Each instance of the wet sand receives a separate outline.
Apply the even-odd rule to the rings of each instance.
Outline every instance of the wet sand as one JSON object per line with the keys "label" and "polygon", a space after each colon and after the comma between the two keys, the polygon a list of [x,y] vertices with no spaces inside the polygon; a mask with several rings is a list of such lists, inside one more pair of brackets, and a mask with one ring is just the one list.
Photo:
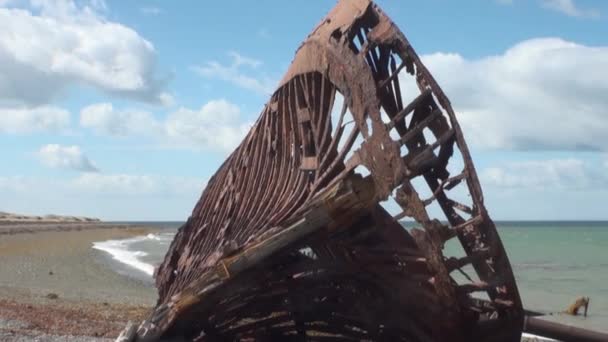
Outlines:
{"label": "wet sand", "polygon": [[0,225],[0,341],[24,341],[47,340],[51,341],[78,340],[77,336],[87,336],[83,340],[95,340],[89,337],[99,337],[114,338],[129,320],[140,321],[156,301],[156,289],[149,284],[117,274],[104,263],[104,252],[92,249],[92,242],[132,237],[158,231],[154,228],[117,226],[90,223],[77,225],[65,224],[49,224],[14,226]]}

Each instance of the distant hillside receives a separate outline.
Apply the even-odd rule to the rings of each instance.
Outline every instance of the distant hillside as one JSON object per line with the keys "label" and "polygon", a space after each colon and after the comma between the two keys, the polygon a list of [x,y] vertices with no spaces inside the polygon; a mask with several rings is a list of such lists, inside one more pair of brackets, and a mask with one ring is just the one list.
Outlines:
{"label": "distant hillside", "polygon": [[78,222],[82,223],[87,222],[101,222],[98,218],[81,217],[73,216],[48,215],[42,216],[32,216],[16,214],[12,213],[0,212],[0,222],[36,222],[43,223],[47,222],[51,223],[74,222]]}

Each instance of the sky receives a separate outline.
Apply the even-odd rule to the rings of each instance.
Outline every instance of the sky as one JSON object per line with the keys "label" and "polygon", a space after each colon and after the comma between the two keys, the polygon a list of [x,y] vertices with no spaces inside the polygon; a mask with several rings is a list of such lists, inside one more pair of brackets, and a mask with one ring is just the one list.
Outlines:
{"label": "sky", "polygon": [[[236,1],[0,0],[0,211],[34,214],[88,215],[108,220],[186,220],[209,178],[248,131],[291,62],[300,43],[334,5],[336,1]],[[497,220],[607,220],[608,216],[608,33],[608,0],[517,0],[409,1],[385,0],[377,2],[402,30],[450,99],[469,145],[483,187],[485,202],[491,217]]]}

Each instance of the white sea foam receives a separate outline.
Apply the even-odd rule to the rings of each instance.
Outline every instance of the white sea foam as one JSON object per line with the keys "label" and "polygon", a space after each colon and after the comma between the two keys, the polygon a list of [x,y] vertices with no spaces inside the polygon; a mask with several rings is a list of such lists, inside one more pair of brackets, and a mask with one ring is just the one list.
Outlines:
{"label": "white sea foam", "polygon": [[150,238],[147,236],[143,237],[137,237],[129,239],[119,240],[111,240],[100,242],[94,242],[93,248],[109,253],[115,260],[139,270],[151,276],[153,275],[154,269],[153,265],[142,261],[138,258],[148,255],[143,251],[137,251],[129,250],[129,246],[132,244]]}
{"label": "white sea foam", "polygon": [[148,239],[160,241],[161,239],[161,237],[159,235],[150,233],[145,237]]}

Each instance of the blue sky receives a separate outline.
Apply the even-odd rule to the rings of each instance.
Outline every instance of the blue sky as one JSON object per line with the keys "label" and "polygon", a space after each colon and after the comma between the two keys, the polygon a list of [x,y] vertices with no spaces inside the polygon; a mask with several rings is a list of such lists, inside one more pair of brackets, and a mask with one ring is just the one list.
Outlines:
{"label": "blue sky", "polygon": [[[332,1],[146,1],[0,0],[0,152],[4,160],[0,169],[0,210],[32,214],[52,213],[95,216],[110,220],[182,220],[188,216],[208,179],[245,134],[290,63],[299,44],[336,2]],[[538,0],[398,1],[388,0],[377,2],[400,27],[449,96],[459,118],[480,175],[488,209],[494,219],[608,219],[604,204],[608,196],[608,21],[608,1]]]}

